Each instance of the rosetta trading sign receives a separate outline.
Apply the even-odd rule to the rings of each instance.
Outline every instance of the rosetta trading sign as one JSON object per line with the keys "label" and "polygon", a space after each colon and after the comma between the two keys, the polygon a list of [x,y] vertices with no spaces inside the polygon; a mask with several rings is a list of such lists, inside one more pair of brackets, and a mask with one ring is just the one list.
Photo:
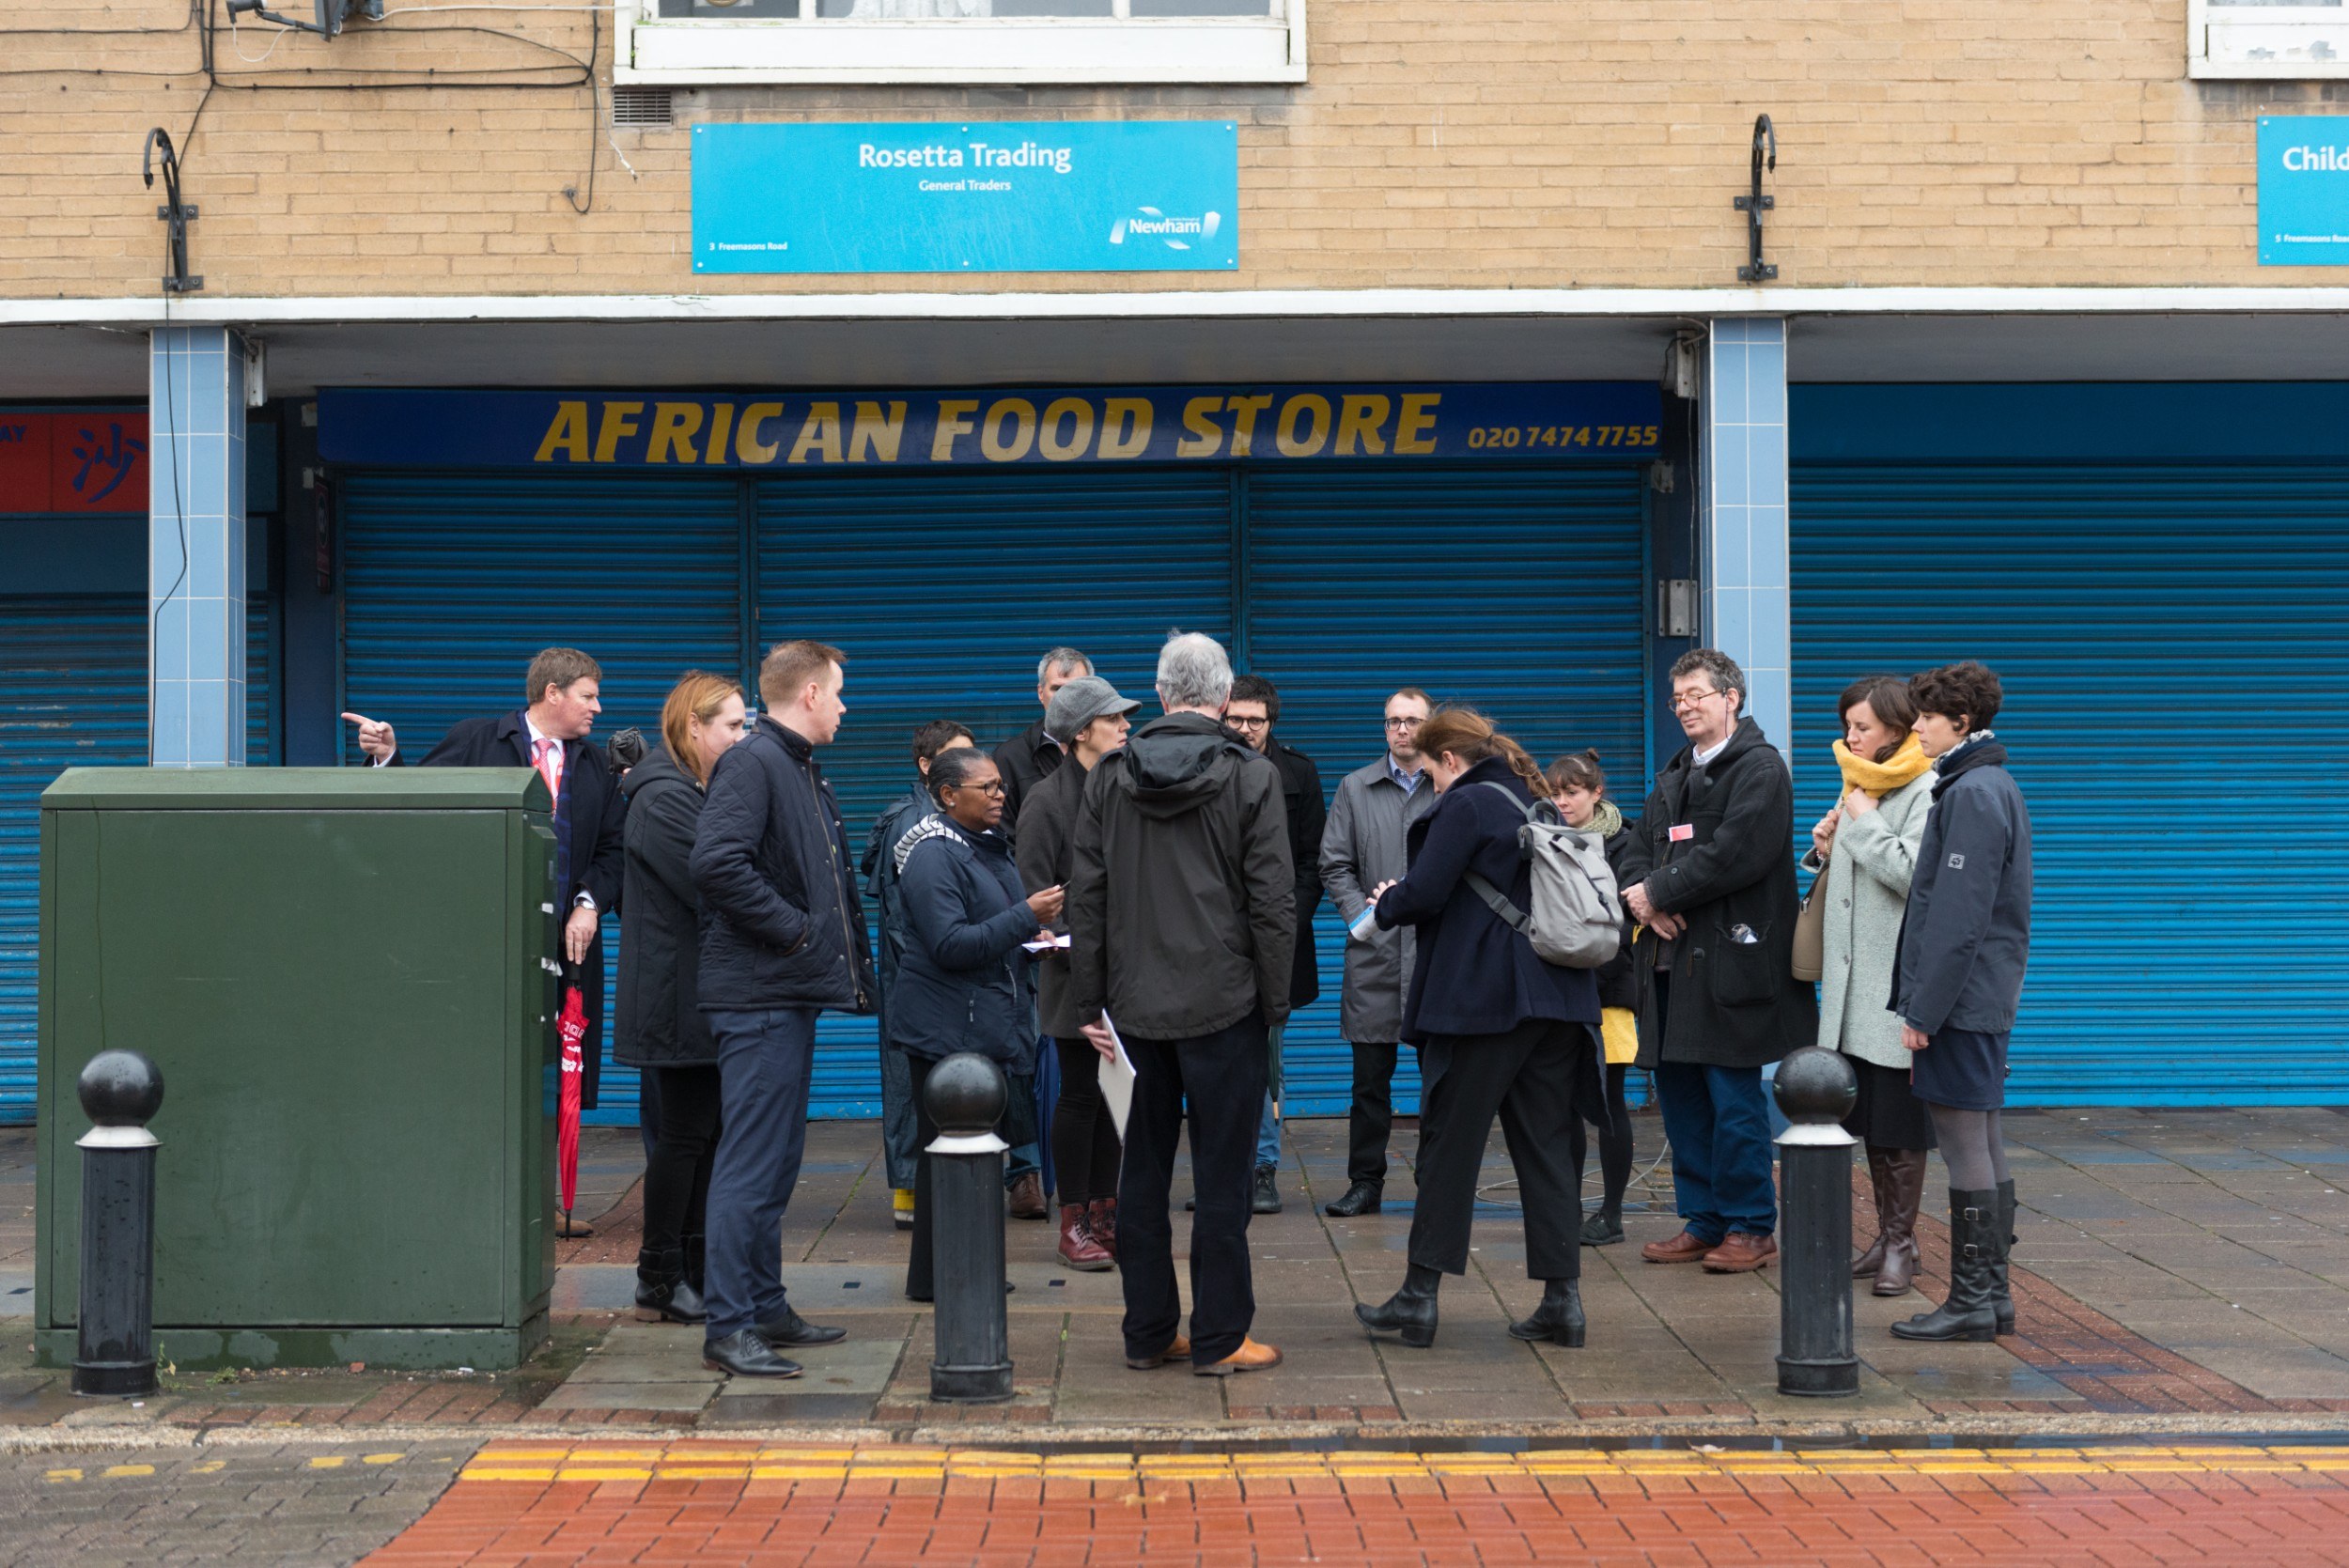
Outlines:
{"label": "rosetta trading sign", "polygon": [[1237,136],[1231,121],[797,124],[714,124],[694,127],[692,142],[693,268],[708,273],[856,273],[1031,272],[1230,271],[1237,265]]}

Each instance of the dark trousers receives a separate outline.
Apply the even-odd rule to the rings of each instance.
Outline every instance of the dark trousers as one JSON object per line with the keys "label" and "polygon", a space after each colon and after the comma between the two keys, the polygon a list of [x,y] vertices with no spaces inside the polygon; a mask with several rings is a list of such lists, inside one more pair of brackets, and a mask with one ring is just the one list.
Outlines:
{"label": "dark trousers", "polygon": [[1588,1144],[1584,1123],[1597,1128],[1603,1188],[1602,1211],[1619,1216],[1634,1157],[1627,1093],[1628,1064],[1618,1063],[1604,1067],[1604,1099],[1585,1105],[1572,1130],[1570,1154],[1575,1167],[1579,1192],[1586,1167]]}
{"label": "dark trousers", "polygon": [[786,1301],[780,1275],[781,1226],[803,1157],[817,1010],[788,1008],[753,1011],[712,1011],[708,1017],[719,1043],[723,1126],[708,1192],[706,1292],[709,1312],[705,1337],[713,1341],[781,1315]]}
{"label": "dark trousers", "polygon": [[1408,1240],[1408,1262],[1452,1274],[1464,1274],[1482,1160],[1497,1113],[1517,1179],[1530,1278],[1548,1281],[1579,1279],[1581,1215],[1578,1176],[1568,1147],[1585,1096],[1596,1095],[1596,1030],[1587,1024],[1532,1018],[1501,1034],[1437,1038],[1424,1046],[1417,1201]]}
{"label": "dark trousers", "polygon": [[1347,1175],[1350,1181],[1383,1185],[1388,1162],[1388,1148],[1392,1120],[1392,1081],[1396,1067],[1399,1048],[1395,1043],[1352,1042],[1351,1047],[1352,1073]]}
{"label": "dark trousers", "polygon": [[[914,1186],[915,1204],[905,1289],[909,1298],[925,1302],[934,1298],[934,1256],[932,1157],[926,1150],[941,1133],[926,1106],[925,1092],[929,1077],[940,1060],[902,1053],[909,1063],[917,1126]],[[1009,1104],[1004,1116],[999,1119],[995,1132],[1007,1140],[1013,1117]]]}
{"label": "dark trousers", "polygon": [[1059,1094],[1053,1116],[1051,1139],[1059,1202],[1066,1205],[1116,1198],[1122,1151],[1113,1120],[1102,1097],[1099,1085],[1100,1058],[1089,1041],[1081,1037],[1053,1039],[1059,1064]]}
{"label": "dark trousers", "polygon": [[1196,1208],[1190,1239],[1191,1343],[1195,1364],[1226,1358],[1240,1347],[1252,1323],[1254,1307],[1248,1241],[1257,1127],[1268,1082],[1268,1028],[1260,1011],[1215,1033],[1176,1040],[1124,1039],[1137,1074],[1121,1167],[1118,1244],[1125,1303],[1124,1338],[1129,1357],[1159,1355],[1177,1335],[1182,1315],[1172,1257],[1171,1186],[1188,1093]]}
{"label": "dark trousers", "polygon": [[901,1048],[887,1042],[885,1032],[879,1048],[883,1143],[887,1178],[893,1189],[910,1189],[913,1184],[915,1155],[918,1147],[915,1111],[911,1102],[910,1071],[907,1055]]}
{"label": "dark trousers", "polygon": [[721,1126],[722,1073],[713,1063],[645,1069],[642,1080],[656,1089],[660,1116],[656,1141],[644,1180],[642,1247],[648,1252],[663,1252],[681,1248],[684,1236],[704,1234],[709,1187]]}

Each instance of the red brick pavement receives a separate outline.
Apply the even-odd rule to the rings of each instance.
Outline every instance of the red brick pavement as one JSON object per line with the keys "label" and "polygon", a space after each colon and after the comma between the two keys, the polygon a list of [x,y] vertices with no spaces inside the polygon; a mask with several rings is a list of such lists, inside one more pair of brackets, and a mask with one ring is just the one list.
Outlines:
{"label": "red brick pavement", "polygon": [[708,1441],[665,1445],[486,1449],[424,1519],[366,1561],[373,1568],[550,1568],[614,1564],[821,1568],[912,1563],[1027,1568],[1315,1563],[1387,1568],[1527,1563],[1665,1564],[2016,1563],[2095,1565],[2256,1562],[2266,1568],[2349,1561],[2349,1451],[2167,1449],[1779,1453],[1627,1453],[1054,1456],[971,1451],[749,1449]]}

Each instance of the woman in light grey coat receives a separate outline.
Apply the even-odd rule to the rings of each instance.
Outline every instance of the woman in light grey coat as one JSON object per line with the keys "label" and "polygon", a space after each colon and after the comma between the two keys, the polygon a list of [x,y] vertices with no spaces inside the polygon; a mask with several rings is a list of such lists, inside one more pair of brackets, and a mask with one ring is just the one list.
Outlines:
{"label": "woman in light grey coat", "polygon": [[1813,848],[1803,863],[1825,879],[1819,1046],[1849,1056],[1860,1085],[1859,1098],[1843,1126],[1866,1146],[1878,1221],[1875,1242],[1852,1265],[1855,1276],[1875,1276],[1874,1294],[1893,1297],[1910,1290],[1920,1259],[1913,1234],[1934,1138],[1930,1114],[1909,1087],[1913,1058],[1902,1042],[1902,1019],[1889,1006],[1900,927],[1932,800],[1933,771],[1912,731],[1917,713],[1904,682],[1893,676],[1871,676],[1849,685],[1838,703],[1843,738],[1833,747],[1844,787],[1837,804],[1813,829]]}

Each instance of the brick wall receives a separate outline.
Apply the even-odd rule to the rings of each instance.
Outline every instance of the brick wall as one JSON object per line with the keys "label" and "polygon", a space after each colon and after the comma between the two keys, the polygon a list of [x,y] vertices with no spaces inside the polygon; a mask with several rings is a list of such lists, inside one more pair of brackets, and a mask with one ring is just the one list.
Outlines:
{"label": "brick wall", "polygon": [[[2319,271],[2255,267],[2254,117],[2265,108],[2310,109],[2345,91],[2290,84],[2201,86],[2185,79],[2185,0],[1313,0],[1310,84],[1290,89],[718,88],[678,92],[676,129],[607,132],[582,85],[526,85],[578,74],[543,46],[585,54],[592,18],[580,12],[402,14],[334,40],[274,37],[267,25],[216,31],[218,84],[207,99],[199,33],[171,0],[0,0],[0,297],[112,296],[154,288],[164,240],[138,175],[139,142],[151,124],[181,137],[205,103],[187,152],[187,195],[203,209],[193,244],[209,295],[832,290],[846,279],[694,277],[689,264],[688,127],[698,119],[1237,117],[1241,126],[1242,267],[1236,275],[856,279],[858,288],[1010,288],[1726,286],[1744,256],[1742,191],[1754,114],[1772,114],[1781,146],[1768,249],[1789,285],[2150,285],[2333,282]],[[507,72],[493,89],[386,88],[424,71]],[[21,32],[32,27],[164,29],[137,36]],[[598,76],[608,81],[612,30],[602,24]]]}

